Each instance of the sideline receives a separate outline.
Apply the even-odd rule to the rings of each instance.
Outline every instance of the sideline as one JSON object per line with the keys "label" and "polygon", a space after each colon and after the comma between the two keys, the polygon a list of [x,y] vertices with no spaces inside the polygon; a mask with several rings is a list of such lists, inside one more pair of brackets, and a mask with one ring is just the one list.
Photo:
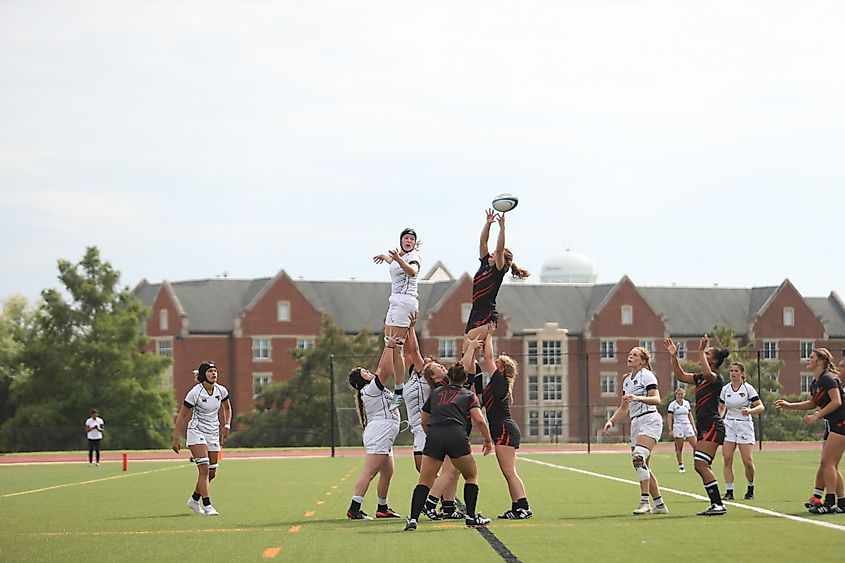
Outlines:
{"label": "sideline", "polygon": [[69,483],[36,489],[0,495],[0,499],[5,498],[19,496],[69,487],[125,478],[181,468],[190,467],[186,465],[176,466],[151,470],[135,473],[128,473],[124,475],[120,475],[78,482]]}
{"label": "sideline", "polygon": [[[785,519],[806,524],[814,525],[826,528],[845,532],[845,526],[831,523],[827,521],[813,519],[791,515],[741,503],[723,501],[726,505],[751,511],[761,514]],[[556,469],[564,470],[585,475],[637,486],[640,484],[630,480],[571,467],[554,464],[525,457],[520,456],[518,459]],[[709,502],[708,498],[702,495],[670,488],[661,485],[661,491],[667,491],[675,494]]]}

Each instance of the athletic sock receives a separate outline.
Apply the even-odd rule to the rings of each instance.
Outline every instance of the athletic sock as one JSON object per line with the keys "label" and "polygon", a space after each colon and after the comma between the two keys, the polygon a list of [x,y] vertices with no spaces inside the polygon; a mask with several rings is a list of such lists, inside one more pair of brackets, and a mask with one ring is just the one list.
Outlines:
{"label": "athletic sock", "polygon": [[438,502],[439,498],[429,495],[428,495],[426,500],[424,504],[424,508],[427,510],[432,510],[436,509]]}
{"label": "athletic sock", "polygon": [[654,498],[655,507],[661,507],[665,505],[664,501],[661,496],[659,496]]}
{"label": "athletic sock", "polygon": [[836,505],[836,497],[834,493],[829,493],[825,495],[825,505],[832,507],[832,506]]}
{"label": "athletic sock", "polygon": [[208,506],[211,504],[210,497],[202,497],[202,502],[203,506]]}
{"label": "athletic sock", "polygon": [[192,495],[192,498],[194,501],[198,501],[202,498],[201,497],[200,493],[196,492],[195,491]]}
{"label": "athletic sock", "polygon": [[418,484],[413,491],[411,507],[410,513],[410,517],[415,520],[419,519],[420,514],[426,501],[430,488],[422,484]]}
{"label": "athletic sock", "polygon": [[378,498],[377,501],[378,504],[377,509],[378,512],[387,512],[388,510],[388,506],[387,499],[385,498]]}
{"label": "athletic sock", "polygon": [[645,504],[649,503],[649,494],[647,493],[641,493],[641,504]]}
{"label": "athletic sock", "polygon": [[845,497],[842,497],[838,499],[837,504],[839,507],[841,509],[845,510]]}
{"label": "athletic sock", "polygon": [[523,498],[518,499],[516,503],[516,508],[522,508],[527,510],[529,509],[529,505],[528,501],[526,497],[521,497]]}
{"label": "athletic sock", "polygon": [[704,484],[705,488],[712,505],[722,505],[722,500],[721,495],[719,489],[718,482],[714,480],[714,481]]}
{"label": "athletic sock", "polygon": [[477,484],[469,483],[465,483],[464,488],[464,500],[466,507],[466,515],[469,517],[474,517],[476,512],[476,508],[479,491],[479,487]]}
{"label": "athletic sock", "polygon": [[363,502],[363,497],[359,496],[353,496],[350,504],[349,511],[354,513],[361,512],[361,506]]}
{"label": "athletic sock", "polygon": [[824,489],[822,488],[814,488],[813,496],[818,499],[820,500],[823,498],[824,494]]}
{"label": "athletic sock", "polygon": [[454,500],[450,500],[442,499],[442,508],[445,515],[451,515],[455,512],[456,508],[456,504]]}
{"label": "athletic sock", "polygon": [[730,482],[732,483],[726,483],[725,485],[726,493],[729,492],[731,492],[732,493],[734,489],[734,483]]}

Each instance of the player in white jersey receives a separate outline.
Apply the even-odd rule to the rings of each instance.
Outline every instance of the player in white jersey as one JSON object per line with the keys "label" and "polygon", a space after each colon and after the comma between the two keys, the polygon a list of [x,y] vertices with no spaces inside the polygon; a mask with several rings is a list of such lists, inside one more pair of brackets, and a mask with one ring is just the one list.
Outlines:
{"label": "player in white jersey", "polygon": [[752,415],[762,413],[765,408],[756,390],[745,381],[745,366],[740,362],[731,362],[730,367],[730,380],[721,390],[719,402],[719,413],[723,417],[726,434],[723,449],[726,492],[723,498],[727,500],[734,500],[734,482],[733,461],[735,450],[739,447],[747,481],[747,489],[744,500],[752,500],[754,496],[755,478],[756,471],[752,456],[755,434]]}
{"label": "player in white jersey", "polygon": [[[193,493],[187,504],[195,513],[210,516],[220,515],[210,501],[210,481],[215,478],[218,465],[220,448],[229,434],[231,426],[232,410],[227,389],[217,383],[218,370],[212,361],[204,361],[194,372],[198,382],[187,394],[176,419],[172,448],[178,454],[180,450],[180,436],[186,434],[186,444],[190,449],[192,457],[198,468],[198,479]],[[222,408],[224,426],[220,427],[219,412]]]}
{"label": "player in white jersey", "polygon": [[685,473],[685,466],[683,462],[683,445],[685,441],[691,444],[694,451],[697,441],[695,424],[691,409],[691,405],[685,398],[685,389],[682,386],[675,391],[675,400],[669,403],[667,416],[668,420],[668,425],[672,430],[678,467],[680,473]]}
{"label": "player in white jersey", "polygon": [[[663,420],[657,408],[661,401],[658,386],[658,380],[651,370],[649,353],[644,347],[635,347],[628,353],[627,364],[631,371],[625,377],[623,384],[623,395],[620,405],[604,426],[603,431],[606,436],[612,431],[614,422],[627,410],[631,420],[631,438],[632,462],[640,484],[641,497],[639,506],[633,511],[633,515],[652,514],[664,514],[669,513],[659,489],[659,485],[648,464],[652,449],[660,438],[662,432]],[[649,503],[649,493],[656,504],[652,509]]]}
{"label": "player in white jersey", "polygon": [[388,253],[374,256],[373,261],[378,264],[386,262],[390,265],[391,283],[391,293],[385,321],[385,337],[392,336],[401,340],[405,338],[409,328],[409,317],[419,309],[417,284],[421,261],[418,249],[419,245],[416,233],[413,228],[405,228],[400,235],[400,248],[388,250]]}
{"label": "player in white jersey", "polygon": [[91,411],[89,418],[85,422],[85,428],[88,440],[88,457],[89,461],[88,465],[91,466],[94,462],[93,455],[96,451],[96,467],[100,466],[100,445],[103,435],[104,420],[99,417],[98,410],[95,409]]}
{"label": "player in white jersey", "polygon": [[400,418],[398,406],[394,395],[386,386],[389,378],[394,374],[398,385],[404,372],[404,361],[402,355],[402,348],[393,336],[388,336],[378,367],[375,373],[361,367],[352,370],[349,375],[349,383],[356,391],[355,400],[361,422],[364,429],[363,440],[366,452],[364,469],[355,486],[354,494],[347,513],[349,519],[359,520],[372,519],[360,509],[371,480],[378,474],[377,492],[378,496],[377,518],[395,518],[400,516],[388,507],[387,498],[391,479],[394,471],[393,452],[393,444],[399,432]]}

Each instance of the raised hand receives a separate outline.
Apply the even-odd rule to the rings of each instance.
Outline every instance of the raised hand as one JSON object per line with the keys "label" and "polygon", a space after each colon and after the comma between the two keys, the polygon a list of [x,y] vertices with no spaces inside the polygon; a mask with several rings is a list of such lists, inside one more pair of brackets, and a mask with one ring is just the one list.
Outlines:
{"label": "raised hand", "polygon": [[492,208],[488,208],[486,211],[486,222],[489,226],[490,225],[496,220],[496,213]]}
{"label": "raised hand", "polygon": [[678,349],[677,345],[673,342],[671,338],[665,338],[664,341],[664,347],[670,355],[676,357],[678,353]]}
{"label": "raised hand", "polygon": [[373,262],[377,264],[380,264],[388,260],[389,256],[385,254],[379,254],[373,257]]}

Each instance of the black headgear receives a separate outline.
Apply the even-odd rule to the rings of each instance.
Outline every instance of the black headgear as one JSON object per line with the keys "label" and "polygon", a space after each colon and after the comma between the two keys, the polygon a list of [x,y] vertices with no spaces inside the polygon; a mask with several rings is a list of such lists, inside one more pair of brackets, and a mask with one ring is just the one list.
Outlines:
{"label": "black headgear", "polygon": [[361,374],[363,369],[359,367],[354,369],[350,372],[348,377],[350,385],[355,389],[360,391],[368,382]]}
{"label": "black headgear", "polygon": [[211,361],[202,362],[198,368],[198,381],[202,383],[208,381],[206,374],[207,371],[212,368],[216,368],[215,364]]}
{"label": "black headgear", "polygon": [[404,236],[409,234],[414,236],[415,240],[417,239],[417,235],[414,229],[409,227],[410,228],[406,228],[401,232],[400,237],[400,249],[401,247],[401,243],[402,239]]}

